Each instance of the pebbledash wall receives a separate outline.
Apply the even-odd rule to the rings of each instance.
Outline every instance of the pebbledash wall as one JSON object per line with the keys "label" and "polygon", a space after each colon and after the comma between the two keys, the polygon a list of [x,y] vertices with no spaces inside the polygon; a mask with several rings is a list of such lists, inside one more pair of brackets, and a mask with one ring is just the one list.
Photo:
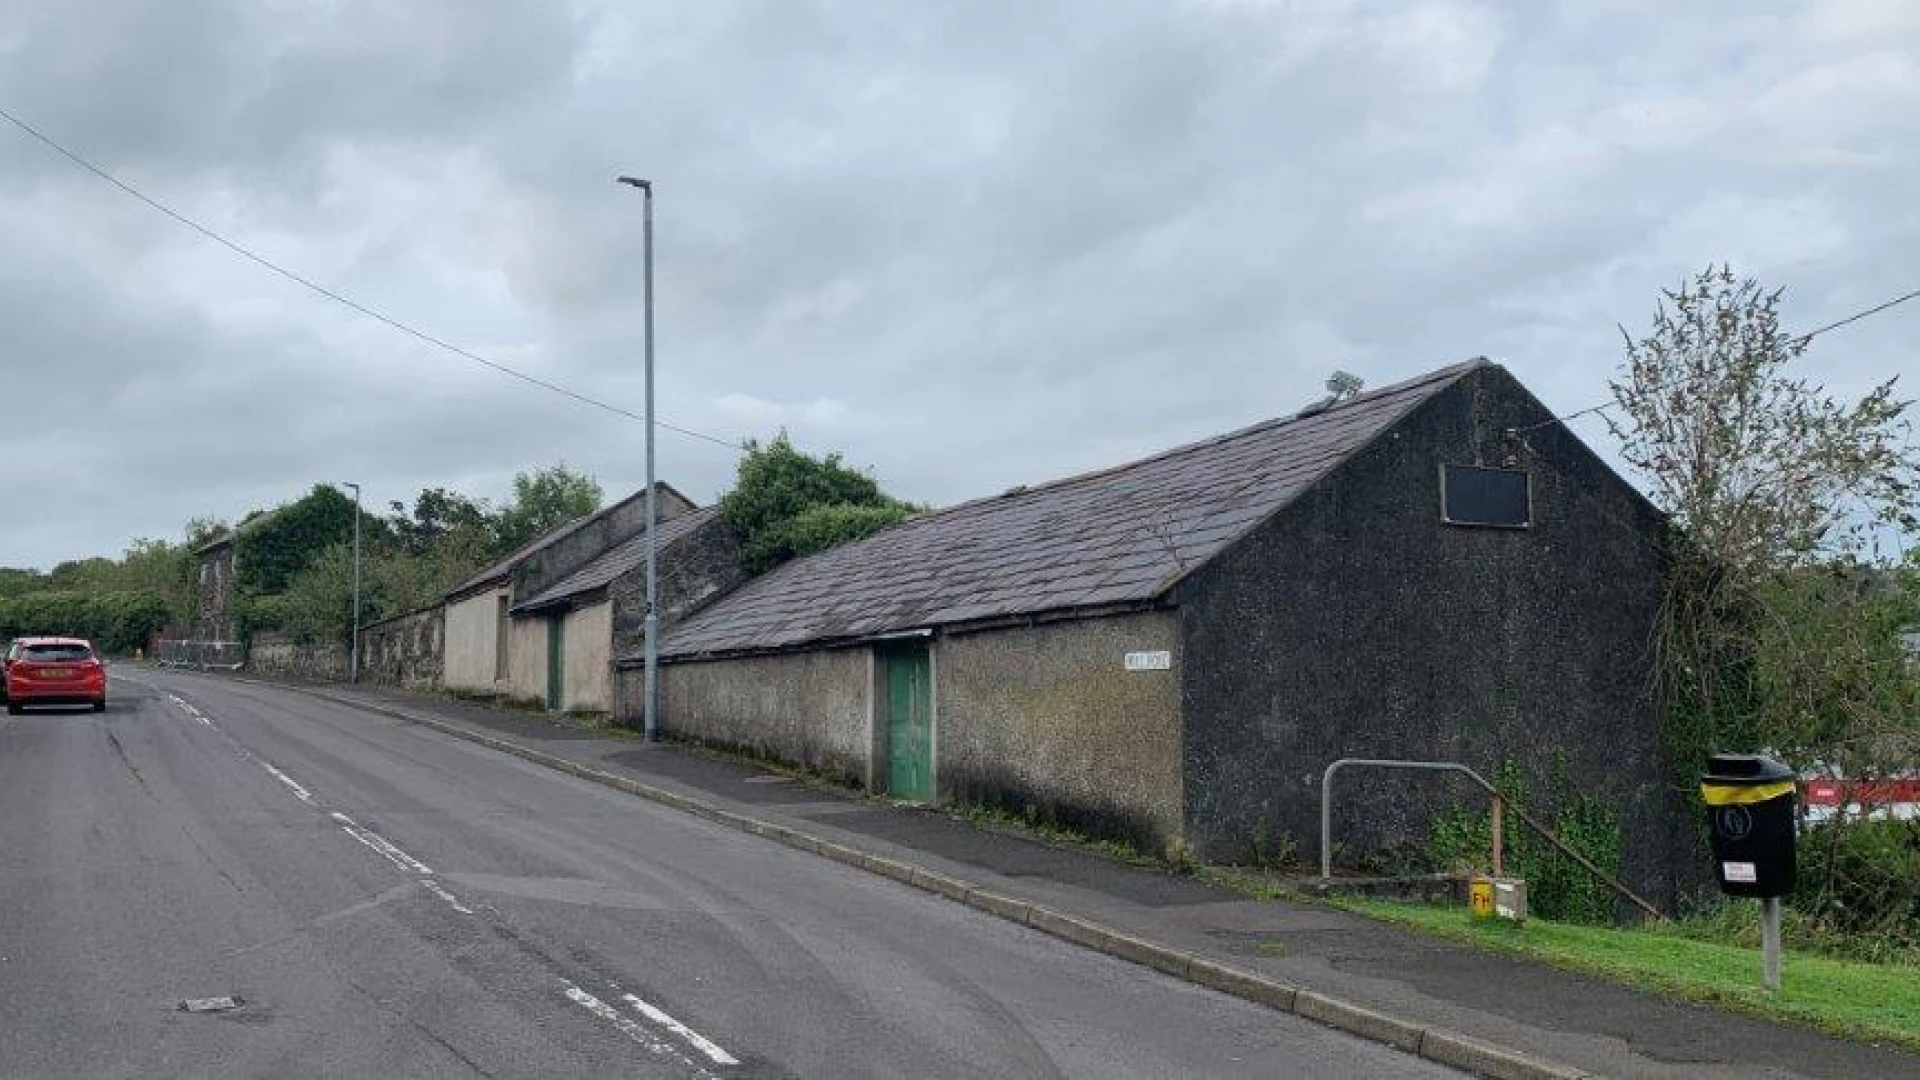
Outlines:
{"label": "pebbledash wall", "polygon": [[[660,667],[661,712],[677,735],[791,761],[860,786],[873,782],[874,663],[870,649],[842,649],[746,658],[719,663],[670,664]],[[636,726],[644,712],[644,673],[640,668],[621,669],[615,714]]]}
{"label": "pebbledash wall", "polygon": [[[1024,812],[1098,834],[1119,836],[1149,849],[1167,849],[1181,836],[1184,783],[1181,765],[1179,621],[1171,612],[1149,612],[942,636],[933,643],[936,797]],[[1170,652],[1170,668],[1127,671],[1127,654]]]}
{"label": "pebbledash wall", "polygon": [[[1162,850],[1174,845],[1182,833],[1183,786],[1178,663],[1164,670],[1128,671],[1127,653],[1179,651],[1179,622],[1171,612],[1144,613],[930,637],[936,800],[1008,808]],[[887,787],[886,708],[880,647],[868,645],[709,661],[677,661],[661,665],[661,714],[674,734],[790,761],[881,792]],[[618,716],[640,715],[641,672],[623,668]]]}
{"label": "pebbledash wall", "polygon": [[492,693],[499,690],[504,679],[501,649],[503,645],[504,607],[510,594],[509,586],[504,584],[448,602],[445,607],[443,686],[450,690]]}

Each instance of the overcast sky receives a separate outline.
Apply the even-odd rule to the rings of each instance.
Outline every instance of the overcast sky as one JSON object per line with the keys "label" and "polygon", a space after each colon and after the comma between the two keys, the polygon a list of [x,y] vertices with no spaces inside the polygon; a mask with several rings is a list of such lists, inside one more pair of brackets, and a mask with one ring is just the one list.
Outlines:
{"label": "overcast sky", "polygon": [[[788,429],[804,448],[842,451],[900,497],[941,504],[1118,461],[1300,408],[1338,367],[1378,385],[1477,354],[1498,359],[1560,412],[1599,402],[1620,353],[1616,322],[1644,328],[1660,287],[1713,260],[1786,288],[1789,325],[1817,326],[1920,285],[1920,4],[1899,0],[1814,3],[1379,3],[1258,0],[571,3],[558,0],[240,0],[181,3],[0,0],[0,106],[161,201],[310,278],[469,350],[638,412],[641,407],[641,200],[616,173],[655,181],[659,415],[729,439]],[[317,481],[358,480],[376,507],[432,484],[498,499],[515,473],[564,459],[619,496],[641,485],[643,429],[431,348],[264,271],[0,125],[0,565],[47,566],[296,497]],[[1901,372],[1920,380],[1920,301],[1818,340],[1804,363],[1840,392]],[[663,430],[659,474],[704,503],[731,481],[733,451]],[[1605,423],[1587,417],[1575,428],[1609,452]]]}

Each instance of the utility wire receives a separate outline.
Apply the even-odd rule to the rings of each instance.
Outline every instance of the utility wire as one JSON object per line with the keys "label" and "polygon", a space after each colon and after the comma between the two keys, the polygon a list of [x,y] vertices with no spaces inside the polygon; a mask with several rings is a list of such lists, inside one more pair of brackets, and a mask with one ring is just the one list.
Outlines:
{"label": "utility wire", "polygon": [[[1845,326],[1920,297],[1920,289],[1916,289],[1802,334],[1794,340],[1796,344],[1803,345],[1820,335]],[[1513,434],[1522,434],[1556,423],[1562,423],[1587,415],[1598,414],[1617,406],[1619,402],[1610,400],[1563,415],[1513,430]],[[1720,369],[1716,367],[1691,377],[1660,385],[1657,389],[1663,390],[1684,387],[1718,373]]]}
{"label": "utility wire", "polygon": [[1907,293],[1809,332],[1801,337],[1800,341],[1804,343],[1819,335],[1873,315],[1913,299],[1920,297],[1920,288]]}
{"label": "utility wire", "polygon": [[[151,197],[0,107],[0,117],[77,165],[153,209],[248,260],[319,295],[425,343],[524,382],[624,418],[644,423],[645,417],[627,409],[581,393],[489,359],[398,320],[316,282],[265,257]],[[656,426],[733,449],[741,449],[741,443],[656,419]]]}

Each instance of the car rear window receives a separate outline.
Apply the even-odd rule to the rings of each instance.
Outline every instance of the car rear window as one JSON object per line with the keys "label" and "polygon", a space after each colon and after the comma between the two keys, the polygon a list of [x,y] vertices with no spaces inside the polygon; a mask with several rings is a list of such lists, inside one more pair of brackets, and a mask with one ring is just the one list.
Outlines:
{"label": "car rear window", "polygon": [[85,645],[57,644],[31,644],[24,647],[20,659],[41,663],[56,662],[75,662],[85,660],[91,657],[91,649]]}

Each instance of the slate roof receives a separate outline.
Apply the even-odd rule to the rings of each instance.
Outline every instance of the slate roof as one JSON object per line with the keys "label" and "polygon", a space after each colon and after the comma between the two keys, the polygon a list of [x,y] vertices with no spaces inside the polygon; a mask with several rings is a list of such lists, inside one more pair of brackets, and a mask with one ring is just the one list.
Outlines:
{"label": "slate roof", "polygon": [[[445,593],[445,599],[452,600],[479,587],[493,583],[509,576],[518,564],[548,546],[570,535],[595,520],[644,497],[646,492],[644,487],[633,495],[557,527],[547,533],[535,538],[451,588]],[[656,491],[670,492],[684,500],[685,496],[664,482],[656,482]]]}
{"label": "slate roof", "polygon": [[507,577],[519,563],[549,545],[577,531],[600,515],[604,510],[580,517],[530,541],[448,590],[447,599],[451,600],[467,592]]}
{"label": "slate roof", "polygon": [[[617,578],[641,566],[646,558],[646,534],[642,533],[611,548],[576,572],[514,607],[515,612],[527,611],[555,604],[605,587]],[[691,534],[700,527],[717,519],[718,509],[710,507],[697,509],[660,522],[656,527],[658,550],[663,553],[675,542]]]}
{"label": "slate roof", "polygon": [[1148,602],[1271,515],[1421,403],[1485,361],[1456,365],[1319,410],[1267,422],[1122,466],[1005,493],[907,520],[868,538],[787,564],[742,587],[665,634],[661,655],[676,656],[776,649],[977,620]]}

